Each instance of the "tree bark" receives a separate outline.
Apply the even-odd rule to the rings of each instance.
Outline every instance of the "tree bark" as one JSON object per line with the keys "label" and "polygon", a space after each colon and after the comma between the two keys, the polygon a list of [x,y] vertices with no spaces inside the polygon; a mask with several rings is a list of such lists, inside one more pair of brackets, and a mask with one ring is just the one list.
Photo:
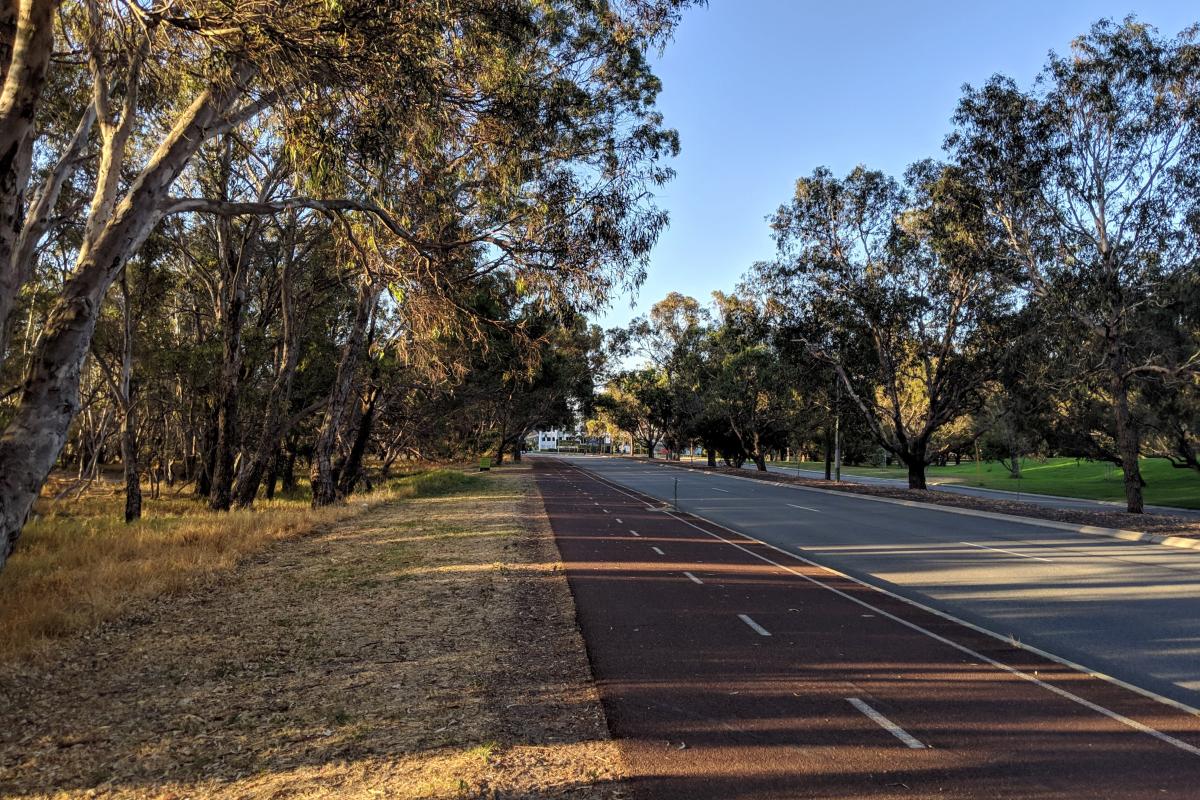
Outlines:
{"label": "tree bark", "polygon": [[314,445],[313,458],[310,474],[313,507],[327,506],[339,501],[338,488],[333,466],[333,453],[342,429],[358,363],[366,341],[366,329],[380,289],[372,279],[364,278],[360,286],[358,302],[349,336],[344,346],[317,440]]}
{"label": "tree bark", "polygon": [[1142,488],[1144,484],[1140,471],[1139,459],[1140,455],[1140,442],[1137,429],[1131,413],[1127,385],[1118,369],[1113,369],[1110,381],[1118,447],[1120,455],[1128,513],[1140,514],[1144,512],[1144,501]]}
{"label": "tree bark", "polygon": [[[234,462],[238,439],[238,424],[241,359],[241,335],[244,321],[245,297],[245,270],[239,255],[233,253],[231,244],[222,244],[223,278],[223,307],[219,316],[222,335],[222,368],[218,386],[216,440],[209,508],[219,511],[229,510],[233,497]],[[223,240],[232,234],[224,219],[220,227],[224,227]]]}
{"label": "tree bark", "polygon": [[926,466],[924,459],[918,458],[911,458],[906,460],[908,471],[908,483],[909,489],[918,490],[926,490],[927,488],[925,472]]}
{"label": "tree bark", "polygon": [[132,376],[134,321],[126,271],[122,272],[121,289],[123,304],[123,336],[121,369],[119,383],[120,402],[123,412],[121,431],[121,453],[125,484],[125,497],[124,520],[127,524],[141,518],[142,509],[142,496],[140,480],[136,408]]}
{"label": "tree bark", "polygon": [[[0,14],[0,39],[8,57],[3,60],[4,78],[3,89],[0,93],[0,315],[0,332],[7,328],[7,319],[16,301],[22,279],[21,266],[14,258],[26,214],[24,200],[29,178],[34,146],[36,115],[54,47],[55,16],[60,0],[25,0],[19,4],[9,0]],[[0,567],[10,545],[8,538],[17,534],[0,532]],[[12,525],[10,509],[4,508],[0,513],[0,526],[6,531]],[[0,361],[4,356],[4,340],[0,335]],[[11,510],[20,512],[21,500],[16,500],[18,508]]]}
{"label": "tree bark", "polygon": [[359,416],[359,422],[349,454],[340,472],[338,492],[340,497],[348,497],[353,491],[363,476],[363,461],[372,430],[378,396],[378,391],[372,391],[369,400]]}

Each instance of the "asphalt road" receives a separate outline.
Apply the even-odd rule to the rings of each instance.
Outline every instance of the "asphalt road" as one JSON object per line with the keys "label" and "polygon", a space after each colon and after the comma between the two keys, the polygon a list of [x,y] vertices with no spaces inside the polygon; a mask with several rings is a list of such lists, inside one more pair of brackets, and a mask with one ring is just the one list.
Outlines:
{"label": "asphalt road", "polygon": [[[538,458],[536,475],[566,568],[601,696],[633,782],[632,791],[639,798],[925,797],[1194,797],[1200,769],[1200,717],[1030,653],[811,563],[691,515],[673,513],[660,502],[676,475],[664,468],[605,460],[584,462],[589,472],[564,461]],[[714,511],[710,496],[725,488],[719,508],[764,511],[785,499],[782,527],[809,529],[808,515],[835,514],[837,498],[805,497],[739,481],[680,473],[680,503]],[[866,516],[896,517],[903,508],[858,501]],[[960,567],[971,571],[968,557],[993,557],[973,550],[959,554]],[[658,491],[645,494],[625,488],[632,483],[654,485]]]}
{"label": "asphalt road", "polygon": [[616,458],[579,457],[567,460],[619,484],[662,500],[674,500],[677,480],[679,508],[882,587],[956,617],[1200,709],[1200,552],[1077,534],[1056,529],[879,502],[844,493],[824,492]]}

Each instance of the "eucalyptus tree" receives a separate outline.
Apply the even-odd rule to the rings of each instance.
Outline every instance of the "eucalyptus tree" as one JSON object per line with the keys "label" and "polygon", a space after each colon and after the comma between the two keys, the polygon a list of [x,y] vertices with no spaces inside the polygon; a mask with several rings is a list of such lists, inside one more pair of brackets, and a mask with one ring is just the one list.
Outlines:
{"label": "eucalyptus tree", "polygon": [[842,180],[823,167],[797,182],[794,200],[778,209],[772,223],[779,251],[777,261],[758,265],[752,275],[781,306],[799,310],[795,330],[811,356],[833,367],[848,397],[879,444],[907,465],[910,488],[925,489],[925,468],[933,456],[930,445],[938,432],[978,408],[1003,342],[1003,324],[1011,302],[1010,282],[994,255],[993,239],[979,214],[971,188],[951,169],[924,162],[910,169],[903,185],[883,174],[859,166]]}
{"label": "eucalyptus tree", "polygon": [[658,369],[649,367],[625,370],[610,378],[607,388],[595,398],[596,408],[611,420],[620,429],[630,433],[634,440],[646,450],[648,458],[655,459],[655,450],[669,433],[673,414],[673,398],[666,381],[665,375]]}
{"label": "eucalyptus tree", "polygon": [[969,179],[982,190],[983,207],[1006,241],[1010,259],[1020,265],[1032,294],[1062,321],[1056,335],[1075,344],[1077,374],[1098,378],[1097,389],[1107,396],[1115,456],[1123,470],[1127,510],[1143,511],[1142,482],[1138,462],[1143,447],[1134,405],[1138,384],[1149,377],[1179,378],[1196,372],[1200,365],[1186,357],[1179,361],[1155,349],[1140,308],[1163,300],[1162,293],[1181,274],[1197,270],[1200,247],[1200,28],[1193,26],[1171,39],[1130,18],[1119,24],[1103,19],[1073,43],[1069,55],[1052,56],[1034,87],[1024,92],[1010,78],[996,77],[980,88],[969,88],[960,103],[948,147]]}
{"label": "eucalyptus tree", "polygon": [[[59,290],[28,363],[19,399],[0,439],[0,560],[8,555],[40,487],[61,451],[77,407],[80,374],[108,288],[165,214],[202,213],[234,218],[309,208],[335,219],[352,241],[361,276],[360,309],[387,283],[418,279],[436,287],[470,274],[441,275],[445,263],[475,262],[477,275],[504,269],[551,300],[595,306],[618,283],[636,284],[666,216],[649,202],[651,188],[671,176],[662,159],[678,147],[653,106],[659,86],[645,55],[668,36],[685,0],[632,0],[617,7],[572,3],[419,2],[399,5],[368,0],[332,4],[317,0],[231,4],[199,0],[146,7],[135,2],[25,0],[15,23],[0,34],[9,37],[0,115],[0,305],[7,317],[35,259],[58,191],[70,175],[89,188],[92,200],[74,252],[72,274]],[[180,176],[206,143],[255,123],[270,115],[312,192],[262,201],[172,194]],[[51,138],[37,124],[45,87],[73,81],[89,88],[72,136]],[[348,384],[357,374],[362,336],[355,334],[329,397],[317,449],[322,454],[340,437]],[[443,203],[436,216],[406,206],[427,189]],[[85,59],[51,60],[55,50],[82,53]],[[375,221],[353,223],[347,214],[365,214]],[[97,146],[81,159],[95,128]]]}
{"label": "eucalyptus tree", "polygon": [[718,319],[709,338],[711,379],[703,396],[710,413],[722,421],[728,434],[738,451],[753,461],[759,471],[765,471],[767,454],[786,445],[792,414],[797,407],[794,385],[772,342],[770,324],[759,303],[748,297],[715,292],[714,298]]}

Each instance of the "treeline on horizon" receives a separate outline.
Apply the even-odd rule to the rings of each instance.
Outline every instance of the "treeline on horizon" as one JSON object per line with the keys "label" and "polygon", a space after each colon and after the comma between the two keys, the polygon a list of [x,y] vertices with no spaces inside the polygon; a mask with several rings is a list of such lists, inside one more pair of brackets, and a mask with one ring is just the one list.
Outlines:
{"label": "treeline on horizon", "polygon": [[660,443],[675,452],[696,444],[738,466],[788,450],[829,455],[839,417],[847,454],[860,462],[873,462],[880,449],[908,469],[910,488],[925,489],[925,466],[977,452],[1019,471],[1021,455],[1068,455],[1111,462],[1122,470],[1128,511],[1144,510],[1138,457],[1159,457],[1200,477],[1200,30],[1193,26],[1172,39],[1133,19],[1098,22],[1062,56],[1052,56],[1034,85],[1024,88],[1002,75],[963,91],[941,160],[919,161],[897,178],[861,165],[842,177],[823,167],[797,181],[794,196],[768,219],[778,248],[774,260],[753,265],[732,294],[715,293],[711,307],[676,291],[607,340],[615,364],[638,356],[645,366],[611,373],[590,424],[594,430],[629,430],[651,454]]}

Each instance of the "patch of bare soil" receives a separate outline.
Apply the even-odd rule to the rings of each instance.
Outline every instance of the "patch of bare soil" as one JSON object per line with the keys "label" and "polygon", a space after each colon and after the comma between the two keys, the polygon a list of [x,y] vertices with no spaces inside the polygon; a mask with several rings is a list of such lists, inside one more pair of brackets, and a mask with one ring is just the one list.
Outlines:
{"label": "patch of bare soil", "polygon": [[665,466],[711,471],[771,482],[796,484],[805,487],[881,497],[1043,519],[1081,525],[1137,531],[1156,535],[1200,538],[1200,521],[1195,518],[1157,513],[1131,514],[1115,509],[1111,511],[1051,508],[1033,503],[975,497],[930,489],[922,491],[845,482],[838,482],[720,466],[714,470],[704,465],[681,465],[658,462]]}
{"label": "patch of bare soil", "polygon": [[59,646],[52,656],[0,666],[0,795],[7,797],[232,798],[486,798],[621,797],[620,770],[575,623],[573,604],[530,472],[508,466],[461,494],[393,502],[331,529],[276,545],[243,565],[217,585],[139,605],[134,614]]}

